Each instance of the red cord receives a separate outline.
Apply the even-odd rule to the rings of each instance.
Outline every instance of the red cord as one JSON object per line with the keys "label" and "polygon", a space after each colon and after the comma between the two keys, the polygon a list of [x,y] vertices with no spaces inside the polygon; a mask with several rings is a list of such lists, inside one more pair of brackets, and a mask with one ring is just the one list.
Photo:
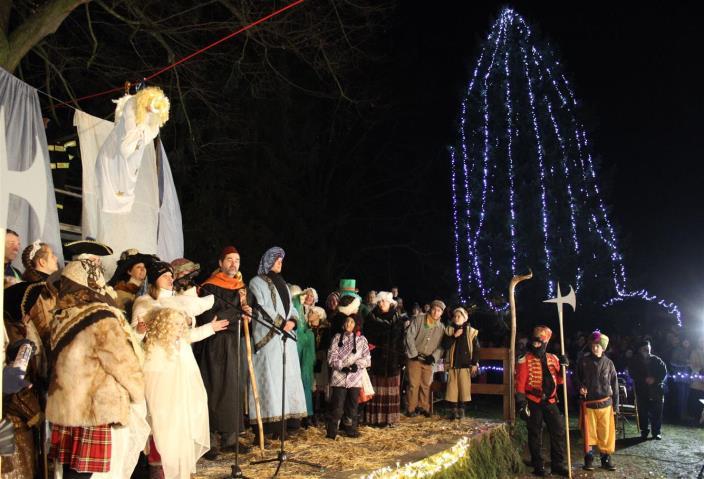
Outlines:
{"label": "red cord", "polygon": [[[273,12],[251,23],[204,47],[159,70],[145,78],[144,81],[150,80],[165,72],[174,68],[179,65],[208,50],[254,27],[304,2],[306,0],[297,0],[292,3]],[[124,86],[117,87],[101,92],[77,98],[74,102],[76,103],[80,101],[97,97],[124,90]]]}

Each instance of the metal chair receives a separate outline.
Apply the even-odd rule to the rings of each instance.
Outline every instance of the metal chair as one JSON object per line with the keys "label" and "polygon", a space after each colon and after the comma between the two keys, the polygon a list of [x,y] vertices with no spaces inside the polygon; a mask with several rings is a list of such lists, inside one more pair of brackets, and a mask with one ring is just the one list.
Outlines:
{"label": "metal chair", "polygon": [[629,418],[635,418],[635,425],[637,432],[639,429],[639,422],[637,402],[637,398],[635,388],[633,388],[633,400],[631,404],[628,400],[627,384],[625,378],[618,378],[619,396],[619,404],[618,409],[616,412],[616,429],[617,437],[620,432],[622,438],[626,438],[626,426],[632,423]]}

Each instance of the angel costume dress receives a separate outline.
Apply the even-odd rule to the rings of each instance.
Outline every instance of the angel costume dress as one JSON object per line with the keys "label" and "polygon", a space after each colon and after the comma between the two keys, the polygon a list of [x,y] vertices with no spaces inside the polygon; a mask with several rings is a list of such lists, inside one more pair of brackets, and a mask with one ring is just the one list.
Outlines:
{"label": "angel costume dress", "polygon": [[207,396],[200,372],[191,348],[191,343],[200,341],[216,333],[209,323],[195,328],[195,316],[211,308],[215,298],[211,295],[199,299],[196,294],[195,287],[175,296],[172,291],[161,290],[157,300],[146,294],[138,298],[134,303],[133,321],[143,318],[148,324],[151,316],[163,308],[174,309],[186,314],[190,321],[189,337],[178,340],[171,352],[155,344],[146,355],[144,366],[145,394],[148,406],[154,442],[160,456],[165,479],[189,479],[196,470],[196,461],[210,449],[210,443]]}

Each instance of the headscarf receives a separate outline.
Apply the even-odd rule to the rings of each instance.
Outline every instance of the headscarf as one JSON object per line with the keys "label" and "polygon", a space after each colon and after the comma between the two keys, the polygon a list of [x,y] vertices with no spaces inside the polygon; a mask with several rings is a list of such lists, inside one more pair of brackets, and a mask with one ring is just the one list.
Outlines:
{"label": "headscarf", "polygon": [[283,249],[279,247],[275,246],[266,251],[261,258],[258,269],[258,274],[266,274],[270,272],[273,266],[277,259],[281,258],[282,260],[285,256],[285,253]]}

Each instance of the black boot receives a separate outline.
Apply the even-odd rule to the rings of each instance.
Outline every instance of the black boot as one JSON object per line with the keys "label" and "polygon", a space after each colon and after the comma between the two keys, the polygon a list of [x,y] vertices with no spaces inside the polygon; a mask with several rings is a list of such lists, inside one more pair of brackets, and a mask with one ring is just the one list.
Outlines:
{"label": "black boot", "polygon": [[594,458],[593,454],[590,453],[585,455],[583,470],[592,471],[595,469],[593,464]]}
{"label": "black boot", "polygon": [[338,430],[338,423],[328,422],[327,427],[327,432],[326,437],[333,440],[336,438]]}
{"label": "black boot", "polygon": [[457,419],[464,419],[465,417],[465,410],[463,402],[458,405]]}
{"label": "black boot", "polygon": [[551,474],[563,477],[569,477],[570,475],[569,470],[563,465],[555,465],[551,466]]}
{"label": "black boot", "polygon": [[611,456],[609,455],[602,455],[601,458],[601,467],[609,471],[614,471],[617,469],[616,468],[611,461]]}
{"label": "black boot", "polygon": [[534,466],[533,475],[536,476],[541,477],[545,477],[547,474],[543,466],[538,467],[537,465],[535,468]]}

